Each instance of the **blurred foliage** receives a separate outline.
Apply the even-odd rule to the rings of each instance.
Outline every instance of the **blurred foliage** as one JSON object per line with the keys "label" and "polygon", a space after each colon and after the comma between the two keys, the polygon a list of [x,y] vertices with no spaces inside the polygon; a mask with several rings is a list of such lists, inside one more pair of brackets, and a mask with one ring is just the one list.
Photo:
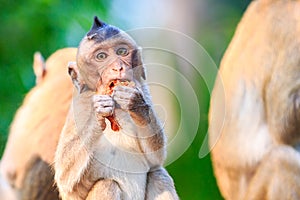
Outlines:
{"label": "blurred foliage", "polygon": [[[9,1],[0,0],[1,11],[0,14],[1,25],[0,32],[0,144],[1,152],[3,151],[9,130],[9,125],[17,108],[20,106],[25,95],[34,85],[34,76],[32,68],[32,59],[35,51],[41,51],[46,58],[57,49],[69,46],[77,46],[81,38],[90,27],[92,17],[95,15],[101,16],[102,20],[110,22],[110,15],[109,10],[110,6],[113,1],[73,1],[45,0],[19,1],[15,0]],[[204,137],[207,131],[207,115],[209,103],[209,95],[204,85],[199,82],[199,90],[203,92],[201,110],[201,119],[198,133],[189,149],[176,161],[167,168],[174,179],[178,192],[182,199],[221,199],[213,174],[209,156],[202,159],[197,158]],[[234,32],[236,26],[249,1],[209,0],[211,6],[206,16],[203,20],[204,24],[198,31],[196,39],[208,52],[218,65],[225,50]],[[123,20],[115,21],[115,25],[119,25]]]}

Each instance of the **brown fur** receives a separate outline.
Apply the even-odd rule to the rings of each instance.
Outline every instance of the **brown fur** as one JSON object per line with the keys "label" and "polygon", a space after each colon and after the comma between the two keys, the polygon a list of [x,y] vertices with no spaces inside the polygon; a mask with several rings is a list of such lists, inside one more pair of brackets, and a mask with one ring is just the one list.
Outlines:
{"label": "brown fur", "polygon": [[213,165],[218,184],[223,195],[227,199],[300,199],[300,174],[300,160],[299,151],[295,148],[300,142],[300,58],[300,1],[284,0],[258,0],[251,3],[239,25],[221,63],[220,72],[212,95],[210,113],[210,145],[212,149],[212,157]]}
{"label": "brown fur", "polygon": [[27,168],[26,171],[27,172],[24,178],[23,188],[20,191],[20,199],[25,200],[34,200],[38,199],[43,200],[53,200],[58,199],[59,195],[58,191],[53,182],[54,172],[50,165],[38,157],[33,157],[29,163]]}
{"label": "brown fur", "polygon": [[[39,60],[35,60],[35,71],[38,72],[37,77],[39,77],[38,83],[27,95],[22,105],[19,109],[12,123],[7,144],[1,162],[1,178],[6,181],[19,199],[34,199],[38,200],[53,199],[58,199],[58,195],[54,185],[53,173],[50,169],[54,159],[54,154],[60,133],[64,123],[70,104],[73,86],[70,82],[67,72],[67,62],[76,58],[76,48],[67,48],[56,52],[46,61],[46,72],[43,72],[44,64]],[[45,191],[41,191],[42,186]]]}

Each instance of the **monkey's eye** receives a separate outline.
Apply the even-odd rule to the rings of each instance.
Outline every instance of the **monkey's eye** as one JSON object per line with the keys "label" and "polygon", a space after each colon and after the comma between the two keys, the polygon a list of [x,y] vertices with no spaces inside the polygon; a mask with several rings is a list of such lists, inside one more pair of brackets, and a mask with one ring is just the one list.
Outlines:
{"label": "monkey's eye", "polygon": [[108,55],[106,53],[102,52],[101,52],[97,54],[96,57],[98,60],[102,60],[106,59]]}
{"label": "monkey's eye", "polygon": [[116,54],[121,56],[125,56],[129,54],[127,53],[129,53],[127,49],[123,47],[122,47],[118,49],[117,48]]}

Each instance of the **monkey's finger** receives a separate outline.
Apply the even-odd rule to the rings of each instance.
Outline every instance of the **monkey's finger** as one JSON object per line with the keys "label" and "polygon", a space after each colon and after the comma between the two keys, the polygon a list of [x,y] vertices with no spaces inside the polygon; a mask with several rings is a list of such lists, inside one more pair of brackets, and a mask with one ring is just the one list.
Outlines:
{"label": "monkey's finger", "polygon": [[94,108],[101,107],[114,107],[115,103],[114,103],[113,99],[108,99],[110,100],[101,100],[93,103]]}
{"label": "monkey's finger", "polygon": [[118,91],[129,93],[133,93],[137,91],[137,89],[132,87],[124,86],[116,86],[114,89],[115,92]]}
{"label": "monkey's finger", "polygon": [[133,88],[125,86],[119,86],[115,88],[113,95],[113,97],[116,96],[120,98],[127,99],[132,99],[136,97],[137,96],[141,96],[141,92],[136,88]]}
{"label": "monkey's finger", "polygon": [[121,98],[117,96],[116,97],[115,95],[114,100],[117,104],[129,104],[130,103],[130,99],[128,99],[121,97]]}
{"label": "monkey's finger", "polygon": [[94,102],[108,100],[112,100],[112,98],[108,95],[100,95],[96,94],[93,96],[93,100]]}
{"label": "monkey's finger", "polygon": [[122,91],[115,91],[113,95],[113,98],[114,100],[119,99],[124,99],[129,100],[133,98],[134,97],[134,93],[130,93]]}
{"label": "monkey's finger", "polygon": [[116,97],[114,99],[116,103],[120,108],[124,110],[128,110],[130,102],[130,100],[129,99],[125,99]]}
{"label": "monkey's finger", "polygon": [[112,100],[104,100],[106,101],[102,101],[94,102],[94,108],[103,107],[112,107],[113,109],[114,105],[114,101]]}
{"label": "monkey's finger", "polygon": [[105,108],[101,107],[99,107],[95,109],[97,113],[104,117],[111,116],[113,114],[113,110],[112,107],[103,107]]}

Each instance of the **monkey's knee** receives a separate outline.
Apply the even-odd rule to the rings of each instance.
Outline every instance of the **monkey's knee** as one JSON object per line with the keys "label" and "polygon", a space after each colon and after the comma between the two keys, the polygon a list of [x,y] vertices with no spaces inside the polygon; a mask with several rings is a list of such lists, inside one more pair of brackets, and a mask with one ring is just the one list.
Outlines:
{"label": "monkey's knee", "polygon": [[120,200],[122,199],[121,190],[118,183],[116,181],[109,179],[104,179],[96,182],[90,192],[89,192],[87,197],[86,200],[93,200],[97,199],[98,200],[108,200],[106,199],[113,200]]}
{"label": "monkey's knee", "polygon": [[265,200],[274,199],[300,199],[300,154],[294,148],[287,146],[281,146],[273,149],[265,156],[262,162],[257,169],[257,170],[249,185],[245,199],[267,199]]}
{"label": "monkey's knee", "polygon": [[148,172],[147,180],[146,196],[145,200],[175,200],[179,199],[175,189],[173,180],[172,179],[165,169],[161,167],[152,171]]}

